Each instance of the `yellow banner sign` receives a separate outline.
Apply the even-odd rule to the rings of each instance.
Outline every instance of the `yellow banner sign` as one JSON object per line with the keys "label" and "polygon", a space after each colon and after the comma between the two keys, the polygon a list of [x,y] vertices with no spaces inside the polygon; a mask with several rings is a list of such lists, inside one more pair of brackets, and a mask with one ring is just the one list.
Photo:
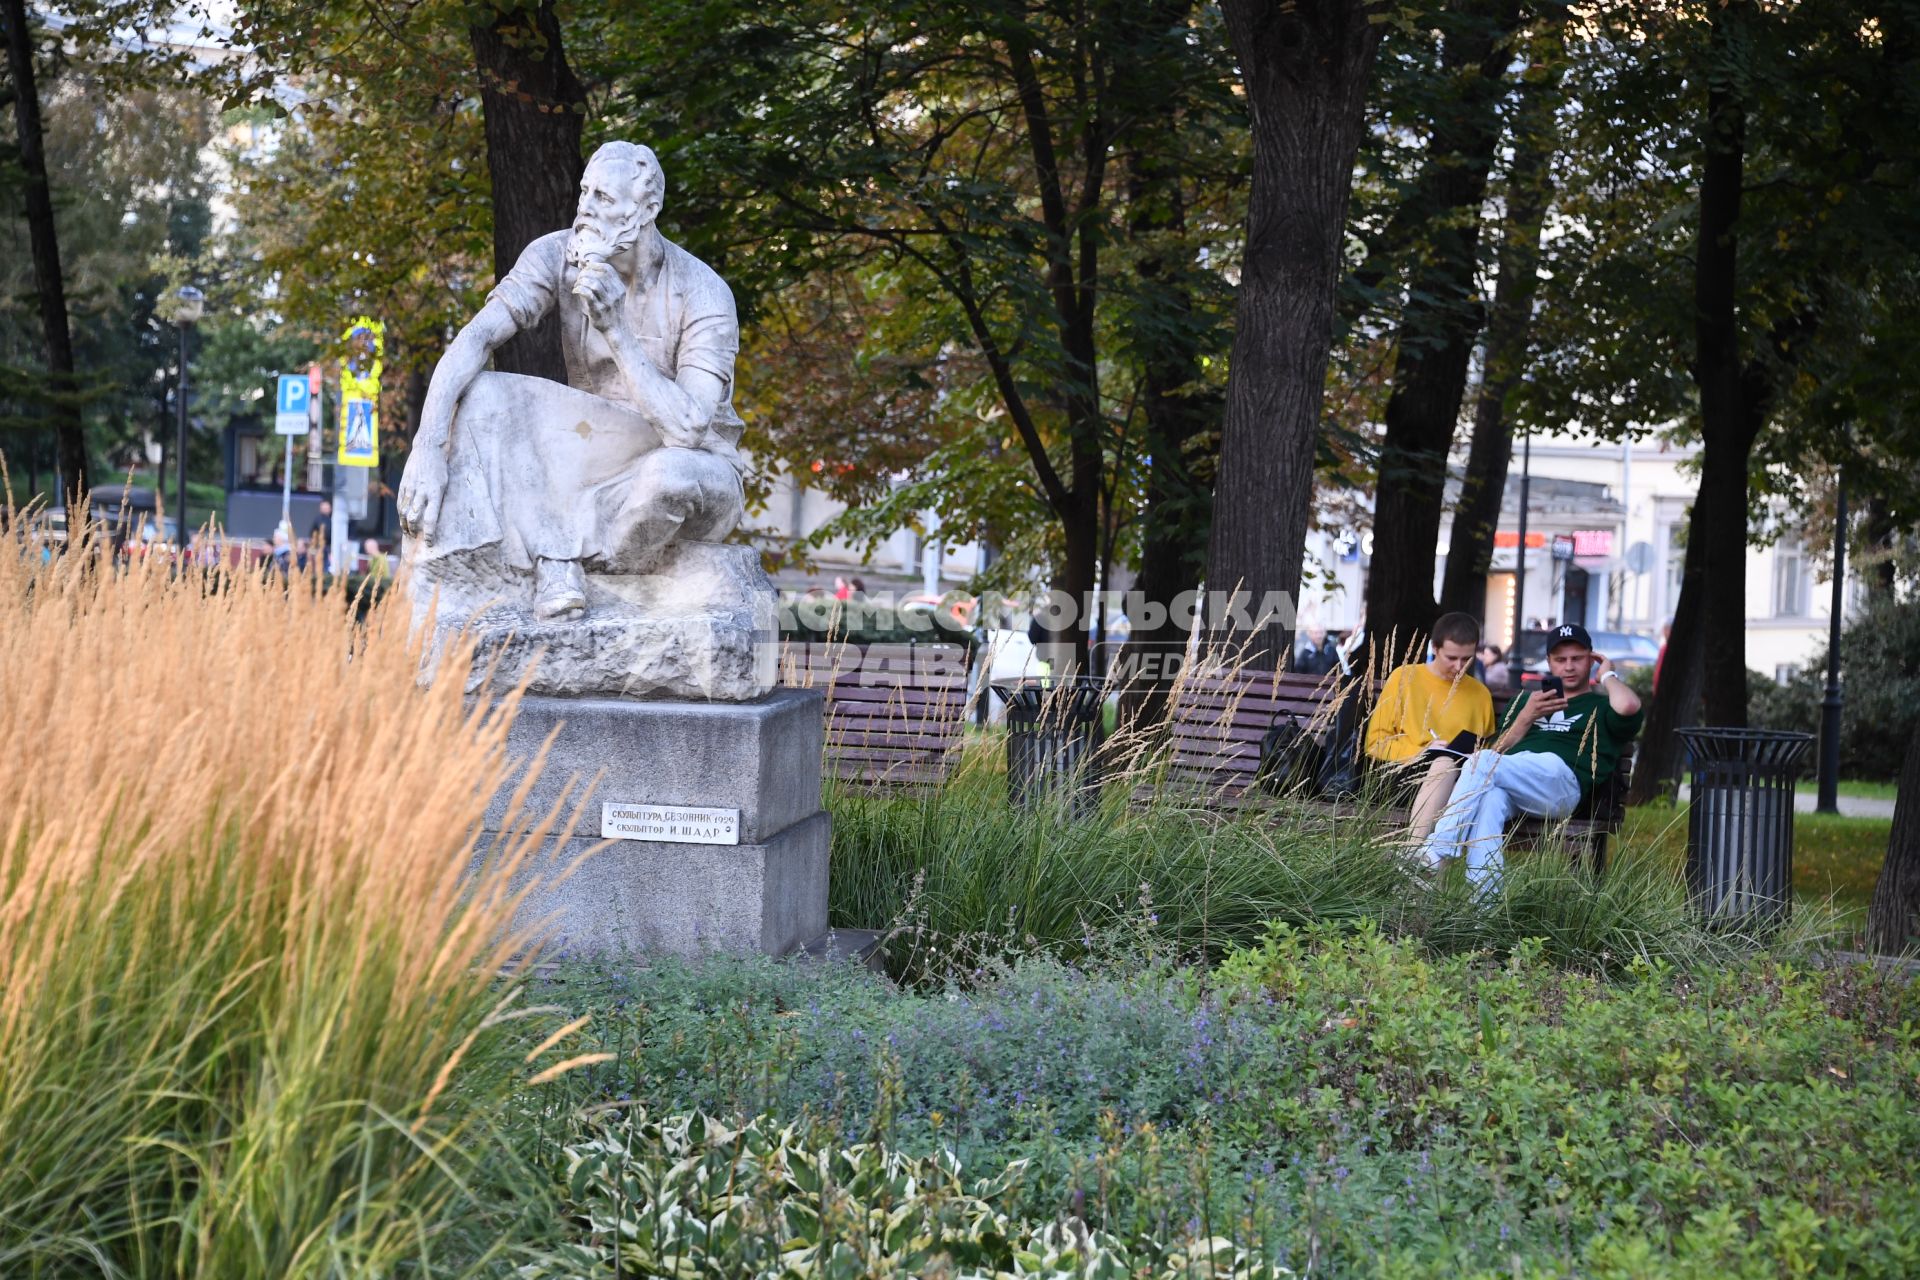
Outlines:
{"label": "yellow banner sign", "polygon": [[342,466],[377,467],[379,462],[379,398],[384,349],[384,325],[367,317],[359,317],[351,324],[341,337],[348,349],[340,370],[341,403],[337,460]]}

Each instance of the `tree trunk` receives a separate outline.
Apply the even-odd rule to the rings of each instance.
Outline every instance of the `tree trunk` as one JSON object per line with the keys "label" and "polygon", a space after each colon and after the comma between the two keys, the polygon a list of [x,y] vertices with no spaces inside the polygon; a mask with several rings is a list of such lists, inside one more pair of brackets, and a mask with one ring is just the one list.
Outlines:
{"label": "tree trunk", "polygon": [[[1173,609],[1177,597],[1196,588],[1205,574],[1211,494],[1207,484],[1215,461],[1203,444],[1221,409],[1218,396],[1186,392],[1198,378],[1197,351],[1168,341],[1159,353],[1143,360],[1143,407],[1147,422],[1145,445],[1149,455],[1140,568],[1134,589],[1142,603],[1167,611],[1155,627],[1135,615],[1127,646],[1130,673],[1121,713],[1128,723],[1153,723],[1165,715],[1166,697],[1190,632]],[[1171,285],[1169,305],[1191,304],[1190,295]],[[1155,264],[1142,263],[1143,276]]]}
{"label": "tree trunk", "polygon": [[1533,306],[1539,285],[1538,268],[1544,216],[1552,198],[1551,165],[1556,139],[1554,113],[1557,105],[1562,28],[1555,22],[1545,53],[1554,63],[1542,77],[1525,85],[1513,129],[1514,155],[1507,180],[1505,230],[1501,247],[1495,296],[1487,326],[1485,368],[1475,407],[1475,419],[1461,493],[1455,510],[1439,609],[1485,619],[1487,583],[1511,460],[1513,429],[1507,405],[1527,366]]}
{"label": "tree trunk", "polygon": [[1880,954],[1901,954],[1920,946],[1920,726],[1916,727],[1907,747],[1897,789],[1898,800],[1883,866],[1872,898],[1867,921],[1867,948]]}
{"label": "tree trunk", "polygon": [[[1189,633],[1171,607],[1180,594],[1194,589],[1205,574],[1214,458],[1207,429],[1217,425],[1221,405],[1218,395],[1200,388],[1203,333],[1198,324],[1187,264],[1160,251],[1154,237],[1186,229],[1185,193],[1177,157],[1164,149],[1180,128],[1176,100],[1168,94],[1135,127],[1136,144],[1127,151],[1129,231],[1139,255],[1135,267],[1138,295],[1131,313],[1136,330],[1127,339],[1141,370],[1141,400],[1148,460],[1140,569],[1134,588],[1140,600],[1167,612],[1155,626],[1135,610],[1128,642],[1121,719],[1131,725],[1152,724],[1164,716],[1168,692]],[[1143,18],[1159,30],[1178,29],[1192,7],[1191,0],[1175,0],[1170,4],[1142,7]],[[1116,98],[1153,103],[1156,97],[1144,86],[1122,83],[1116,68]]]}
{"label": "tree trunk", "polygon": [[1052,580],[1052,589],[1074,604],[1068,615],[1072,621],[1072,632],[1063,635],[1056,632],[1053,641],[1057,651],[1050,656],[1056,675],[1068,669],[1077,674],[1089,674],[1090,637],[1093,618],[1084,608],[1099,586],[1100,530],[1097,479],[1093,490],[1077,490],[1074,504],[1060,515],[1064,536],[1064,553]]}
{"label": "tree trunk", "polygon": [[1375,495],[1373,571],[1368,592],[1367,624],[1369,635],[1395,653],[1429,630],[1435,617],[1434,575],[1448,464],[1473,348],[1484,318],[1476,281],[1482,206],[1500,132],[1499,106],[1505,90],[1501,72],[1511,55],[1509,41],[1520,17],[1514,0],[1496,0],[1448,10],[1442,56],[1450,91],[1433,124],[1428,156],[1409,196],[1426,231],[1424,249],[1407,282]]}
{"label": "tree trunk", "polygon": [[[1736,0],[1712,11],[1711,59],[1722,74],[1709,74],[1696,250],[1694,379],[1699,391],[1704,459],[1701,492],[1689,530],[1689,562],[1697,540],[1701,545],[1703,574],[1684,580],[1682,592],[1703,592],[1701,659],[1707,724],[1740,728],[1746,721],[1745,608],[1747,462],[1759,425],[1756,397],[1742,359],[1739,340],[1737,238],[1744,177],[1745,106],[1732,65],[1737,38],[1730,25],[1745,20],[1752,0]],[[1705,511],[1709,473],[1719,479],[1711,511]]]}
{"label": "tree trunk", "polygon": [[1682,585],[1666,645],[1659,686],[1650,703],[1634,761],[1628,803],[1636,806],[1673,795],[1681,758],[1675,730],[1696,725],[1702,687],[1703,595],[1699,587],[1704,547],[1696,544],[1690,533],[1700,528],[1710,501],[1703,485],[1690,516],[1688,545],[1684,556]]}
{"label": "tree trunk", "polygon": [[[1747,458],[1720,451],[1704,455],[1700,485],[1690,514],[1681,588],[1657,693],[1653,698],[1634,764],[1631,803],[1641,803],[1671,792],[1679,758],[1674,730],[1702,722],[1700,713],[1709,671],[1707,656],[1713,645],[1723,642],[1715,631],[1713,580],[1739,579],[1743,596],[1735,602],[1742,615],[1732,648],[1744,677],[1744,567],[1746,558]],[[1736,719],[1723,719],[1723,710],[1708,706],[1704,724],[1740,727],[1746,723],[1744,702]]]}
{"label": "tree trunk", "polygon": [[[493,237],[496,277],[505,277],[532,240],[570,225],[575,215],[583,166],[581,143],[586,104],[584,90],[567,63],[553,0],[542,0],[528,8],[494,8],[490,21],[476,21],[469,33],[479,71],[493,209]],[[534,331],[519,334],[494,352],[494,365],[499,370],[566,381],[557,315],[549,314]]]}
{"label": "tree trunk", "polygon": [[44,138],[34,64],[34,43],[24,0],[0,0],[0,13],[5,19],[9,70],[14,84],[13,102],[18,138],[19,161],[25,176],[25,204],[50,385],[49,414],[56,435],[57,465],[62,503],[72,512],[88,490],[87,459],[82,418],[78,405],[71,337],[53,206],[45,161]]}
{"label": "tree trunk", "polygon": [[[1240,65],[1251,118],[1253,150],[1249,214],[1208,556],[1208,590],[1248,592],[1256,605],[1270,592],[1297,599],[1313,490],[1315,448],[1322,408],[1346,218],[1369,74],[1380,36],[1379,5],[1351,0],[1223,0],[1222,9]],[[1292,617],[1269,620],[1249,635],[1210,615],[1212,638],[1261,668],[1273,668],[1288,652]]]}
{"label": "tree trunk", "polygon": [[[1695,355],[1692,373],[1700,392],[1703,451],[1700,487],[1690,516],[1681,590],[1661,678],[1636,760],[1631,798],[1636,804],[1668,791],[1679,755],[1673,730],[1691,723],[1704,693],[1706,724],[1742,728],[1746,723],[1745,611],[1748,460],[1764,409],[1755,378],[1741,360],[1738,335],[1736,234],[1744,169],[1745,113],[1731,75],[1709,75],[1695,264]],[[1732,6],[1713,10],[1712,59],[1725,67],[1733,37],[1727,29],[1748,1],[1736,0]]]}

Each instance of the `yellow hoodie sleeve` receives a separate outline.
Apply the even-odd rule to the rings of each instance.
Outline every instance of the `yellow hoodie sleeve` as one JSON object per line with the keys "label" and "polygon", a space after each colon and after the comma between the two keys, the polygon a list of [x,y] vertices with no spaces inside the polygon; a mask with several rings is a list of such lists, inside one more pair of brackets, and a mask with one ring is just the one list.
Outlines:
{"label": "yellow hoodie sleeve", "polygon": [[1417,725],[1410,728],[1405,722],[1409,699],[1406,695],[1406,669],[1401,667],[1388,675],[1367,726],[1364,747],[1369,758],[1384,762],[1400,762],[1410,759],[1424,749],[1427,740]]}

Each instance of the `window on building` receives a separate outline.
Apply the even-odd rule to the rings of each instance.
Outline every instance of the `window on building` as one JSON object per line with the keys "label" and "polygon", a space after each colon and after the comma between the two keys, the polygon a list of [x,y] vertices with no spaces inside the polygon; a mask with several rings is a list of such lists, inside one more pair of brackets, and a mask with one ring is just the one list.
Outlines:
{"label": "window on building", "polygon": [[1809,611],[1809,578],[1805,550],[1798,535],[1781,538],[1774,548],[1773,611],[1775,617],[1804,617]]}
{"label": "window on building", "polygon": [[1790,684],[1800,673],[1802,669],[1800,664],[1794,663],[1784,663],[1775,665],[1774,679],[1777,685],[1784,686]]}

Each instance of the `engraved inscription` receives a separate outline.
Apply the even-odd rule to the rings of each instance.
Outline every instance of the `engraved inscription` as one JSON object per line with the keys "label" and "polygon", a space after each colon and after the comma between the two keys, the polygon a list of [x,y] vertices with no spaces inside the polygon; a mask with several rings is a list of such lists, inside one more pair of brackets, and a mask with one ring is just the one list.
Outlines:
{"label": "engraved inscription", "polygon": [[601,838],[723,845],[739,844],[739,810],[730,808],[705,808],[625,802],[602,802]]}

